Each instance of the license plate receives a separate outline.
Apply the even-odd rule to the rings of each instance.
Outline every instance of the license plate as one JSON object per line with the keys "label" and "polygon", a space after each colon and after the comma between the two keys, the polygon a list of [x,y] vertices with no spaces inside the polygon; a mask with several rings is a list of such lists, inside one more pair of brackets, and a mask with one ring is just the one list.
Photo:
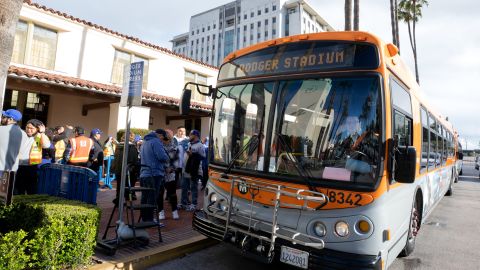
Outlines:
{"label": "license plate", "polygon": [[281,246],[281,252],[280,261],[284,263],[299,267],[304,269],[308,269],[308,261],[309,253],[307,252],[292,248],[284,246]]}

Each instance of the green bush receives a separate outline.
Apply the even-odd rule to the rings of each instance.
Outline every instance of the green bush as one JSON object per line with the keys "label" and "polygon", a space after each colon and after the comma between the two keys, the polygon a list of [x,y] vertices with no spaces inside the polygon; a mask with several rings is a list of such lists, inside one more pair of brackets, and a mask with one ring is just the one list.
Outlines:
{"label": "green bush", "polygon": [[24,269],[25,264],[34,269],[54,269],[75,268],[79,266],[88,264],[94,251],[100,216],[100,211],[97,207],[80,202],[42,195],[31,195],[27,196],[14,196],[14,205],[7,207],[0,207],[0,269]]}
{"label": "green bush", "polygon": [[[142,138],[147,134],[151,132],[151,131],[147,129],[132,128],[131,127],[130,132],[132,132],[136,135],[138,135],[142,136]],[[122,129],[117,132],[117,140],[120,142],[122,136],[124,135],[125,131],[126,130]]]}

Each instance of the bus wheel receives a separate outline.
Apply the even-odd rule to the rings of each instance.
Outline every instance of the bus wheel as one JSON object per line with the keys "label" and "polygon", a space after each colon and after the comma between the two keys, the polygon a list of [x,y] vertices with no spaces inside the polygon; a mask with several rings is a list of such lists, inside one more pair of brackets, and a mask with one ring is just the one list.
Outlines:
{"label": "bus wheel", "polygon": [[402,257],[406,257],[413,253],[415,246],[415,242],[420,226],[420,218],[418,210],[418,201],[416,198],[412,209],[410,224],[407,241],[405,246],[404,248],[401,252],[399,256]]}
{"label": "bus wheel", "polygon": [[455,182],[455,178],[456,178],[453,170],[452,172],[452,176],[450,180],[450,183],[449,188],[445,195],[448,196],[452,196],[453,194],[453,183]]}

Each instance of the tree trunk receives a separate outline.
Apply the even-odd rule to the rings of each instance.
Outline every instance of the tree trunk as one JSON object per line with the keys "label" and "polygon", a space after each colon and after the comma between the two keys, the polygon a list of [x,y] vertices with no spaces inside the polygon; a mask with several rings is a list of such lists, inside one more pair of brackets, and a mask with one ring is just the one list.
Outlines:
{"label": "tree trunk", "polygon": [[359,31],[359,19],[360,13],[359,9],[360,3],[359,5],[360,0],[354,0],[354,29],[355,31]]}
{"label": "tree trunk", "polygon": [[397,46],[398,48],[396,37],[396,32],[397,32],[396,28],[395,15],[394,0],[390,0],[390,5],[391,21],[392,39],[393,44]]}
{"label": "tree trunk", "polygon": [[415,66],[415,70],[416,80],[419,85],[419,75],[417,57],[416,35],[416,11],[417,9],[416,4],[416,0],[413,0],[413,8],[412,6],[413,12],[413,24],[412,22],[413,28],[413,45],[412,43],[414,58]]}
{"label": "tree trunk", "polygon": [[352,29],[352,0],[345,0],[345,5],[344,9],[345,15],[345,31],[351,31]]}
{"label": "tree trunk", "polygon": [[396,44],[398,48],[400,55],[400,41],[399,34],[398,17],[398,2],[399,1],[395,0],[394,8],[395,24],[395,28],[396,34],[395,32],[396,38],[397,44]]}
{"label": "tree trunk", "polygon": [[12,54],[17,23],[20,12],[23,2],[22,0],[2,0],[0,3],[0,110],[3,110],[4,96],[6,84],[8,69],[10,65]]}

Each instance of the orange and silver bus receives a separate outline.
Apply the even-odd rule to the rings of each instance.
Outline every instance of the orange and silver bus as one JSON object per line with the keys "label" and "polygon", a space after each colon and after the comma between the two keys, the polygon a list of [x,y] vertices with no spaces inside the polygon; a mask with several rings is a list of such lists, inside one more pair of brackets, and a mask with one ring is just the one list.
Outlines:
{"label": "orange and silver bus", "polygon": [[[294,36],[268,41],[236,51],[227,56],[220,68],[216,87],[203,88],[197,84],[195,90],[214,99],[210,130],[209,161],[209,180],[204,193],[204,207],[194,214],[193,225],[196,230],[209,237],[230,243],[249,255],[266,262],[278,261],[304,269],[385,269],[400,255],[408,256],[413,251],[417,234],[425,220],[445,194],[451,194],[456,174],[455,140],[452,125],[426,102],[419,93],[419,87],[399,55],[396,46],[385,43],[374,35],[364,32],[327,32]],[[181,113],[186,115],[190,107],[191,86],[187,84],[182,96]]]}

